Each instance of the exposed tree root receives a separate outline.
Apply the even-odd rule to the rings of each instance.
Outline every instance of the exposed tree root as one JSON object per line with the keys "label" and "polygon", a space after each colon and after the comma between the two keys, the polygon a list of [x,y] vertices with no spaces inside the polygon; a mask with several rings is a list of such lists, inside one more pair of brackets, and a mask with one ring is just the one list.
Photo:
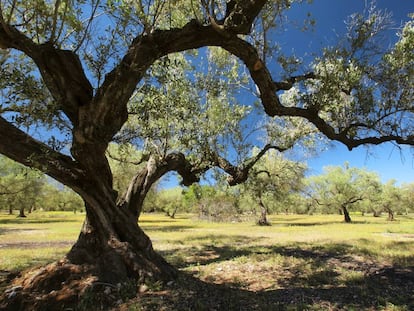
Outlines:
{"label": "exposed tree root", "polygon": [[[160,272],[164,275],[163,280],[167,281],[175,276],[175,269],[165,262],[161,268],[152,262],[150,266],[141,266],[137,273],[130,275],[125,278],[118,278],[119,282],[115,283],[114,273],[109,278],[104,276],[109,274],[107,267],[101,265],[109,262],[97,259],[96,262],[101,264],[73,264],[67,258],[40,268],[29,270],[13,280],[0,298],[0,310],[20,311],[27,310],[40,310],[44,311],[51,310],[105,310],[112,306],[121,303],[137,294],[139,284],[147,282],[153,282],[160,279]],[[135,270],[139,263],[135,262]],[[132,271],[126,267],[125,270]],[[124,262],[124,266],[129,264]],[[119,266],[120,262],[115,263]]]}

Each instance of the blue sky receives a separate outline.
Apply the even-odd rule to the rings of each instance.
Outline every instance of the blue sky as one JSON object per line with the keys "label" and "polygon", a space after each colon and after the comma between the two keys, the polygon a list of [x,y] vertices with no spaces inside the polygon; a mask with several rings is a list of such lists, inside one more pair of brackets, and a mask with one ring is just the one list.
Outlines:
{"label": "blue sky", "polygon": [[[395,179],[399,183],[410,182],[414,182],[414,154],[412,149],[403,147],[401,151],[391,143],[383,144],[379,146],[359,147],[351,151],[339,143],[332,143],[333,147],[326,151],[307,161],[309,168],[309,174],[321,174],[323,166],[332,165],[342,165],[347,161],[351,166],[356,167],[365,168],[371,171],[376,171],[384,182],[391,179]],[[286,48],[293,48],[297,53],[304,52],[311,50],[316,50],[321,46],[332,44],[338,39],[345,30],[345,26],[344,22],[348,16],[354,12],[362,12],[368,1],[360,0],[315,0],[311,5],[298,5],[291,10],[292,18],[298,18],[305,17],[309,11],[316,20],[316,30],[312,33],[301,34],[299,31],[294,36],[288,36],[284,42]],[[394,35],[397,31],[397,27],[408,20],[408,13],[414,13],[414,0],[377,0],[376,3],[377,8],[392,12],[396,27],[395,32],[390,32],[390,35]]]}
{"label": "blue sky", "polygon": [[[346,30],[345,22],[348,16],[356,12],[362,12],[370,2],[363,0],[314,0],[312,4],[298,4],[293,6],[289,13],[289,19],[296,22],[292,28],[288,27],[289,31],[285,33],[277,33],[277,39],[284,51],[291,51],[306,60],[310,60],[312,52],[320,52],[322,47],[335,44]],[[414,182],[414,150],[407,147],[398,148],[390,142],[377,146],[361,146],[350,151],[343,145],[332,141],[326,150],[310,158],[305,158],[309,168],[308,175],[322,174],[324,166],[341,166],[347,161],[351,167],[357,167],[377,172],[383,182],[394,179],[400,184]],[[398,27],[408,20],[408,13],[414,13],[414,0],[376,0],[376,8],[392,12],[395,28],[390,31],[390,41],[383,43],[389,45],[398,38],[394,35],[398,32]],[[299,29],[303,20],[307,17],[308,13],[317,21],[313,32],[304,32]],[[175,177],[170,176],[162,180],[161,187],[170,187],[178,185]],[[301,155],[297,153],[293,158],[304,159]]]}

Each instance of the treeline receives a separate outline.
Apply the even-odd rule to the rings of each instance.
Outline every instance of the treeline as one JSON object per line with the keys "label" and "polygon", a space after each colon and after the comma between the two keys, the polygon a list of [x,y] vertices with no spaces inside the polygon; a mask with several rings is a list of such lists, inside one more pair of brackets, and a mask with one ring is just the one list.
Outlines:
{"label": "treeline", "polygon": [[[264,225],[269,224],[266,217],[269,214],[337,214],[347,222],[352,222],[350,212],[357,212],[363,214],[370,214],[375,217],[385,214],[388,220],[394,220],[396,215],[407,214],[414,211],[414,183],[398,186],[393,180],[382,184],[379,178],[364,181],[364,174],[373,177],[379,176],[365,170],[353,168],[330,167],[325,174],[304,178],[303,183],[303,188],[281,194],[277,198],[271,193],[267,193],[260,198],[240,187],[217,187],[196,184],[184,189],[179,187],[157,191],[156,195],[152,194],[145,203],[145,212],[163,212],[170,217],[174,217],[176,213],[195,213],[201,219],[213,221],[238,221],[255,219],[258,224]],[[335,180],[331,172],[343,172],[350,169],[350,175],[357,173],[362,174],[346,180],[347,173]]]}
{"label": "treeline", "polygon": [[396,214],[407,214],[414,211],[414,183],[398,185],[396,179],[383,183],[377,173],[358,168],[351,167],[346,163],[342,166],[326,166],[322,174],[315,176],[305,176],[306,168],[304,164],[284,159],[279,153],[268,153],[257,166],[255,173],[251,175],[245,184],[234,187],[228,187],[224,181],[213,186],[195,184],[185,189],[177,188],[162,190],[155,194],[150,195],[145,205],[146,211],[162,211],[173,217],[178,212],[189,212],[198,214],[200,218],[215,221],[235,221],[254,217],[260,225],[268,225],[267,215],[273,213],[312,214],[341,214],[345,222],[352,222],[350,212],[358,212],[362,214],[372,214],[375,218],[385,213],[390,221],[394,220]]}
{"label": "treeline", "polygon": [[38,171],[23,166],[3,156],[0,156],[0,210],[6,210],[10,215],[17,211],[19,217],[26,217],[26,214],[38,209],[50,211],[74,211],[72,212],[84,211],[83,202],[77,194],[67,188],[57,184]]}
{"label": "treeline", "polygon": [[[194,184],[189,187],[179,187],[168,189],[159,189],[155,187],[148,193],[144,206],[144,212],[162,212],[173,218],[178,213],[195,213],[201,219],[213,221],[238,221],[255,219],[261,225],[269,224],[266,215],[274,213],[309,214],[319,213],[326,214],[341,214],[345,222],[351,222],[350,212],[369,213],[376,217],[385,213],[389,220],[394,220],[395,215],[414,212],[414,183],[398,185],[394,179],[383,184],[377,173],[349,166],[346,162],[343,166],[331,166],[325,168],[323,174],[315,176],[306,176],[306,166],[302,163],[287,160],[280,153],[270,152],[256,166],[255,170],[245,184],[232,187],[228,186],[225,180],[219,178],[215,185]],[[12,214],[16,210],[18,216],[24,217],[33,210],[40,209],[48,211],[67,211],[82,212],[84,209],[82,199],[72,191],[53,182],[38,171],[27,168],[7,158],[0,156],[0,209]],[[116,182],[126,184],[131,174],[131,168],[123,162],[122,166],[112,165]]]}

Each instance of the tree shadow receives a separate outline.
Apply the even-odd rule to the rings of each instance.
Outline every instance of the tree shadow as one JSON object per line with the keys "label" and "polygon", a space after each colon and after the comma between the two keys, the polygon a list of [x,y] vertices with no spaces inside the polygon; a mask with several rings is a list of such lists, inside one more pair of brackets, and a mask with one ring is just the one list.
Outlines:
{"label": "tree shadow", "polygon": [[155,220],[149,219],[139,219],[138,221],[139,225],[145,224],[162,223],[172,223],[177,222],[179,221],[175,218],[168,218],[164,220],[153,219]]}
{"label": "tree shadow", "polygon": [[[366,276],[359,285],[352,284],[343,286],[316,287],[308,286],[293,286],[272,290],[256,292],[232,287],[227,284],[215,284],[203,281],[187,273],[181,272],[178,281],[166,290],[158,292],[148,292],[141,295],[137,300],[142,310],[241,310],[245,311],[266,310],[374,310],[383,309],[388,306],[399,307],[403,310],[413,310],[414,306],[413,290],[414,286],[413,267],[404,272],[401,278],[397,270],[387,269],[375,274]],[[133,306],[135,302],[131,301],[128,305]]]}
{"label": "tree shadow", "polygon": [[[259,246],[249,247],[247,244],[255,242],[256,238],[247,241],[245,236],[235,237],[236,244],[245,241],[245,247],[230,245],[214,245],[210,244],[182,249],[173,249],[162,253],[168,258],[174,258],[174,254],[181,253],[187,255],[186,259],[175,257],[174,263],[181,271],[180,279],[159,302],[151,293],[143,295],[143,300],[150,299],[151,303],[170,310],[182,310],[182,306],[188,306],[185,310],[334,310],[376,310],[394,306],[406,310],[414,310],[414,266],[391,265],[367,259],[359,254],[369,254],[368,249],[353,249],[353,245],[343,244],[335,244],[303,247],[297,244],[292,246]],[[221,264],[229,260],[235,260],[237,266],[237,258],[254,256],[256,255],[292,257],[291,263],[300,262],[279,272],[280,266],[274,268],[268,275],[274,276],[274,287],[257,291],[250,290],[243,283],[230,281],[223,269],[223,279],[220,275],[202,280],[195,270],[187,270],[191,265],[206,266],[213,264]],[[401,262],[414,262],[414,256],[400,258]],[[398,241],[398,246],[404,248],[411,245]],[[239,279],[243,278],[242,271]],[[395,261],[399,260],[398,255]]]}
{"label": "tree shadow", "polygon": [[[295,222],[275,221],[271,221],[272,226],[277,226],[296,227],[294,226],[301,227],[322,226],[326,225],[345,224],[346,224],[343,219],[337,219],[339,220],[329,221],[323,221],[317,222],[319,221],[311,222]],[[350,224],[367,224],[368,222],[363,220],[359,220],[355,221],[353,220]]]}

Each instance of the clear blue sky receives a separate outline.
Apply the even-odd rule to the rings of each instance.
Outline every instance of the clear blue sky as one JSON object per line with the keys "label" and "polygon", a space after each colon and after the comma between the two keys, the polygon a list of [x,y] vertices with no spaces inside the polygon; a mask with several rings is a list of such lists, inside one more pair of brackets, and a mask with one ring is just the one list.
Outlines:
{"label": "clear blue sky", "polygon": [[[389,143],[373,147],[360,147],[350,151],[342,145],[334,143],[334,147],[312,159],[308,160],[309,174],[318,174],[322,172],[322,167],[329,165],[343,165],[346,160],[351,166],[365,168],[371,171],[376,171],[384,182],[390,179],[396,179],[399,183],[408,182],[414,182],[414,150],[405,148],[401,151],[393,145]],[[288,36],[284,42],[286,48],[294,48],[297,53],[304,52],[311,50],[316,50],[321,46],[333,44],[345,30],[345,23],[346,17],[355,12],[362,12],[367,2],[363,0],[314,0],[313,4],[309,5],[297,5],[291,12],[293,18],[304,18],[309,11],[316,20],[316,27],[315,32],[306,34],[306,37],[298,31],[295,36]],[[403,22],[408,20],[408,13],[414,13],[414,0],[376,0],[377,8],[386,10],[392,12],[396,27],[400,26]],[[398,31],[395,28],[395,32],[390,32],[390,35],[394,35]]]}
{"label": "clear blue sky", "polygon": [[[315,31],[303,33],[297,26],[284,34],[279,33],[277,39],[285,51],[294,51],[297,56],[310,57],[310,53],[320,51],[322,47],[335,44],[346,30],[345,19],[354,12],[362,12],[370,2],[362,0],[314,0],[312,4],[302,4],[293,6],[288,15],[299,24],[306,18],[309,11],[316,20]],[[316,175],[323,172],[323,167],[331,165],[340,166],[347,162],[353,167],[363,168],[378,173],[383,182],[393,179],[397,180],[398,184],[414,182],[414,150],[404,146],[401,150],[389,142],[378,146],[362,146],[350,151],[342,144],[331,142],[329,149],[311,158],[306,159],[309,168],[308,175]],[[376,0],[377,8],[392,12],[395,23],[395,31],[390,31],[390,42],[396,40],[397,28],[407,21],[409,13],[414,13],[414,0]],[[161,181],[161,187],[173,187],[177,185],[177,179],[171,175]],[[293,158],[303,158],[299,155]],[[388,45],[389,41],[384,43]]]}

